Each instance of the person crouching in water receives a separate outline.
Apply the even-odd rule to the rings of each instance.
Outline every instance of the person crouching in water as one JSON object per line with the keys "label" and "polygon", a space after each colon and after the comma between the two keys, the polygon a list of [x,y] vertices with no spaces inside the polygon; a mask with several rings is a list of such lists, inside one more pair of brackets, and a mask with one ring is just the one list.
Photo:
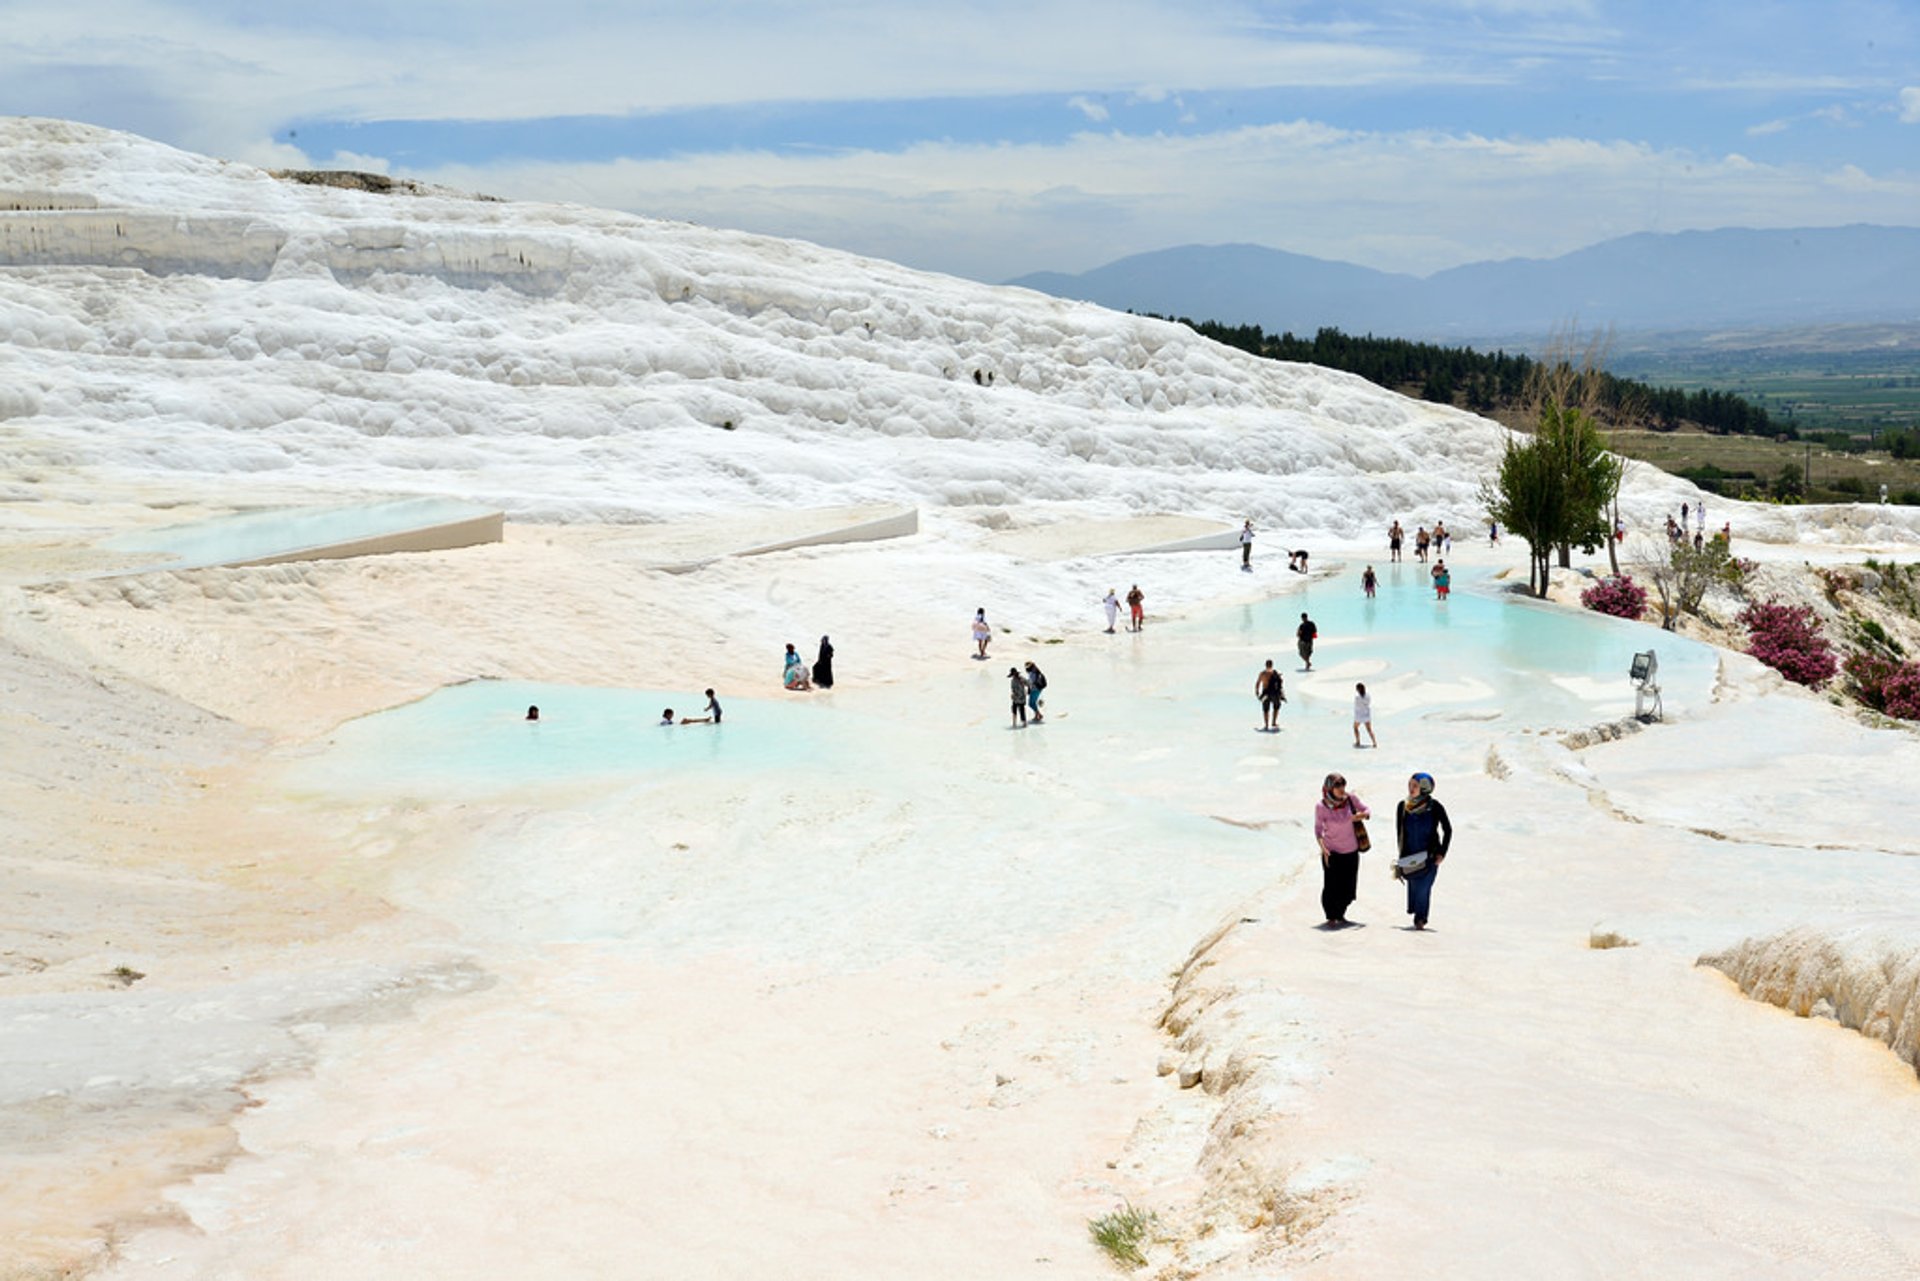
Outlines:
{"label": "person crouching in water", "polygon": [[1413,916],[1414,930],[1424,929],[1428,919],[1432,889],[1438,866],[1445,858],[1453,834],[1445,807],[1432,796],[1435,784],[1432,775],[1422,772],[1411,776],[1408,786],[1408,798],[1397,805],[1395,818],[1398,854],[1394,871],[1405,882],[1407,890],[1407,911]]}

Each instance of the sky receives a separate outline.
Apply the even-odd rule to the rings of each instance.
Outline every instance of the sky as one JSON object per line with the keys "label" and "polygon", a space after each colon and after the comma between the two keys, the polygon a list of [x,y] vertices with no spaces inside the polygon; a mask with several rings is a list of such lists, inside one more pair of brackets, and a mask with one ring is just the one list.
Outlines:
{"label": "sky", "polygon": [[978,3],[586,0],[342,0],[293,6],[268,0],[0,0],[0,114],[60,117],[126,130],[190,150],[273,167],[345,167],[393,173],[514,199],[558,200],[793,237],[994,283],[1036,270],[1082,271],[1127,255],[1185,244],[1250,243],[1418,275],[1485,258],[1552,256],[1627,233],[1737,226],[1920,225],[1920,0],[1440,0],[1175,3],[1171,0],[984,0]]}

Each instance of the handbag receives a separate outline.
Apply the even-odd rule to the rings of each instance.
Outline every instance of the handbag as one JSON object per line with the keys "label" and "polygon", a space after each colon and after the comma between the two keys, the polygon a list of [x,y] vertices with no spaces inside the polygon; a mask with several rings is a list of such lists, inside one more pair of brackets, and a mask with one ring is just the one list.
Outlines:
{"label": "handbag", "polygon": [[1424,850],[1400,856],[1396,860],[1395,867],[1397,872],[1404,876],[1419,872],[1428,865],[1429,857],[1428,852]]}
{"label": "handbag", "polygon": [[1357,816],[1352,819],[1357,852],[1367,852],[1371,847],[1370,837],[1365,826],[1364,820]]}

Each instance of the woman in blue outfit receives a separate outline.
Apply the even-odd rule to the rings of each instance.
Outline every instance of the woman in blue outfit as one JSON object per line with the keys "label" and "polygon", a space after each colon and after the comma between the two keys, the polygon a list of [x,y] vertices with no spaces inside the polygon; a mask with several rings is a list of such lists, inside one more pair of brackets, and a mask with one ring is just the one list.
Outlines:
{"label": "woman in blue outfit", "polygon": [[1439,864],[1444,861],[1452,836],[1450,821],[1444,806],[1432,796],[1435,784],[1432,775],[1422,772],[1411,776],[1408,787],[1408,797],[1396,807],[1395,821],[1398,853],[1395,874],[1404,880],[1407,888],[1407,910],[1413,917],[1413,929],[1420,930],[1426,928],[1433,884]]}

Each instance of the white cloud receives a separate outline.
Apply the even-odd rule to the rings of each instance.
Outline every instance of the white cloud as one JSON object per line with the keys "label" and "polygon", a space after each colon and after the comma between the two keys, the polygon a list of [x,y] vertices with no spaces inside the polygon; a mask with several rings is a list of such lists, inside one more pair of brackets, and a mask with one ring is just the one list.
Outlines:
{"label": "white cloud", "polygon": [[1920,179],[1869,175],[1854,166],[1826,172],[1629,143],[1568,138],[1514,139],[1441,132],[1367,133],[1298,121],[1193,137],[1085,133],[1059,145],[989,146],[926,144],[904,152],[806,156],[741,153],[643,162],[449,169],[415,176],[510,197],[578,202],[807,239],[923,267],[995,281],[1040,268],[1080,270],[1132,253],[1186,243],[1246,241],[1394,270],[1425,272],[1485,257],[1552,255],[1611,237],[1646,230],[1916,222]]}
{"label": "white cloud", "polygon": [[1920,86],[1902,88],[1898,95],[1900,111],[1899,118],[1901,122],[1911,124],[1920,123]]}
{"label": "white cloud", "polygon": [[1407,49],[1273,31],[1263,40],[1252,0],[1229,0],[1202,13],[1176,0],[986,0],[966,7],[934,0],[805,5],[766,0],[703,4],[550,0],[534,15],[509,0],[425,0],[388,8],[351,0],[303,9],[275,8],[271,19],[233,0],[97,0],[87,5],[30,0],[8,6],[8,37],[0,52],[0,112],[71,115],[236,157],[291,118],[519,120],[736,104],[1060,93],[1137,93],[1298,85],[1414,84],[1457,74]]}
{"label": "white cloud", "polygon": [[1067,100],[1067,105],[1082,113],[1089,120],[1097,123],[1108,121],[1110,114],[1105,106],[1082,95],[1075,95]]}
{"label": "white cloud", "polygon": [[1782,133],[1789,129],[1789,122],[1783,119],[1774,119],[1747,127],[1745,133],[1749,136],[1759,137]]}

